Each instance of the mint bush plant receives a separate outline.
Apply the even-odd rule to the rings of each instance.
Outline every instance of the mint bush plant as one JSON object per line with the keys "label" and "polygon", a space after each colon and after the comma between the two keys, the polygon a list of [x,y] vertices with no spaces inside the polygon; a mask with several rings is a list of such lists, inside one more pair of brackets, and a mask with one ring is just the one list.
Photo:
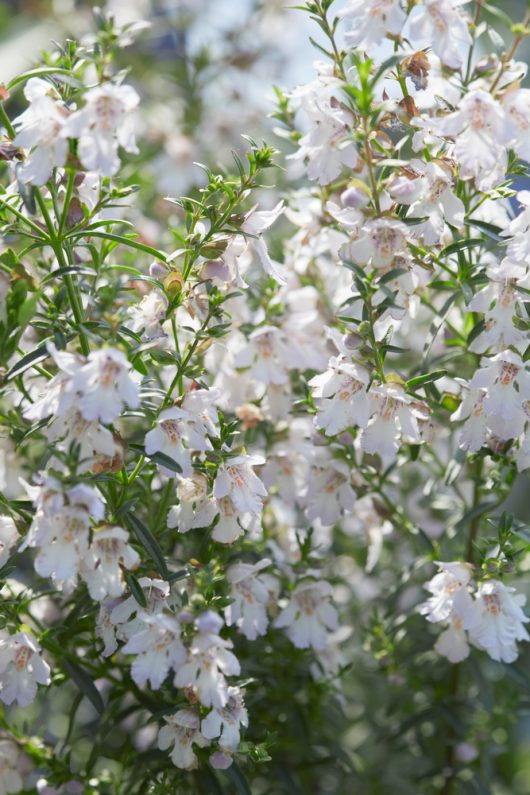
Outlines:
{"label": "mint bush plant", "polygon": [[[149,185],[149,145],[142,136],[141,77],[120,68],[120,52],[144,26],[120,26],[99,10],[97,33],[46,52],[40,64],[1,87],[0,416],[5,472],[1,473],[0,792],[77,793],[370,793],[523,793],[528,780],[514,753],[528,689],[525,598],[530,536],[523,517],[510,513],[512,493],[530,465],[528,335],[530,193],[513,188],[527,170],[530,99],[518,50],[529,33],[530,15],[516,23],[489,3],[454,0],[316,0],[297,7],[314,21],[317,77],[289,92],[276,88],[276,131],[287,155],[249,137],[229,165],[202,164],[202,181],[185,196],[153,197]],[[155,242],[137,231],[155,217]],[[510,34],[505,43],[496,29],[500,19]],[[142,191],[133,180],[144,169]]]}

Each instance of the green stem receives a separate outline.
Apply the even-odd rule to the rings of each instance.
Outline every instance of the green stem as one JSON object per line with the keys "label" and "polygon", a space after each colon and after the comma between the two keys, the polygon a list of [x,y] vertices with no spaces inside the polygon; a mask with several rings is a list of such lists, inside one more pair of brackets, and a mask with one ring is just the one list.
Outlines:
{"label": "green stem", "polygon": [[[466,560],[472,564],[474,561],[474,546],[482,517],[480,515],[474,517],[470,524],[466,549]],[[483,459],[479,459],[475,465],[474,477],[473,498],[472,508],[476,508],[480,501],[482,486]]]}
{"label": "green stem", "polygon": [[4,125],[9,135],[13,140],[16,136],[16,132],[6,112],[2,102],[0,102],[0,118]]}
{"label": "green stem", "polygon": [[363,121],[365,137],[364,140],[364,150],[365,160],[368,171],[373,203],[377,214],[380,215],[381,211],[376,178],[372,158],[372,154],[370,150],[369,137],[370,130],[368,124],[368,119],[366,116]]}
{"label": "green stem", "polygon": [[[498,85],[516,51],[523,40],[527,37],[528,33],[524,32],[516,35],[509,50],[502,58],[501,66],[497,75],[490,88],[490,93],[494,95]],[[530,10],[525,16],[521,24],[526,30],[526,28],[530,21]]]}
{"label": "green stem", "polygon": [[[82,327],[84,320],[84,313],[82,303],[77,286],[70,274],[63,274],[63,280],[67,291],[70,304],[76,323],[82,352],[86,357],[90,352],[90,347],[88,339],[85,332]],[[61,238],[57,236],[53,222],[40,191],[36,188],[35,192],[36,198],[47,228],[51,246],[55,254],[60,267],[65,269],[69,266],[63,250]]]}

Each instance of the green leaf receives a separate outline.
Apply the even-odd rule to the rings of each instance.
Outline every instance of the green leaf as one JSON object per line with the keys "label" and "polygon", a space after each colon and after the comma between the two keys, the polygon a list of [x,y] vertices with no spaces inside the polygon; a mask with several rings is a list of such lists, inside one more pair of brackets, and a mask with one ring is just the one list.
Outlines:
{"label": "green leaf", "polygon": [[86,266],[70,266],[55,270],[51,272],[41,280],[41,284],[45,284],[50,281],[68,274],[75,275],[87,275],[95,278],[98,274],[95,270]]}
{"label": "green leaf", "polygon": [[144,592],[140,584],[135,576],[130,572],[124,570],[124,578],[132,594],[138,603],[140,605],[145,608],[147,607],[147,600]]}
{"label": "green leaf", "polygon": [[454,253],[480,246],[485,246],[485,241],[481,238],[467,238],[455,242],[445,247],[440,253],[439,257],[442,258],[446,257]]}
{"label": "green leaf", "polygon": [[154,452],[156,453],[149,454],[145,453],[146,457],[163,467],[177,473],[182,473],[182,468],[179,463],[169,456],[161,452]]}
{"label": "green leaf", "polygon": [[19,327],[19,331],[23,330],[28,324],[33,317],[35,313],[40,295],[37,293],[25,300],[23,304],[19,308],[17,318]]}
{"label": "green leaf", "polygon": [[105,706],[101,696],[87,672],[73,661],[64,659],[62,662],[62,668],[70,677],[74,682],[78,688],[87,698],[92,704],[100,715],[105,711]]}
{"label": "green leaf", "polygon": [[15,268],[19,261],[18,257],[12,249],[8,249],[0,254],[0,262],[6,266],[8,270],[12,270]]}
{"label": "green leaf", "polygon": [[399,268],[394,268],[389,271],[382,276],[379,280],[379,284],[381,285],[393,280],[398,277],[408,272],[405,268],[401,268],[397,267]]}
{"label": "green leaf", "polygon": [[158,571],[163,579],[167,580],[169,576],[169,572],[161,549],[157,541],[148,528],[137,517],[132,514],[128,514],[127,519],[135,534],[138,540],[151,557]]}
{"label": "green leaf", "polygon": [[447,370],[443,369],[441,370],[433,371],[433,372],[415,377],[406,382],[407,388],[413,390],[420,386],[430,383],[437,380],[441,378],[447,374]]}
{"label": "green leaf", "polygon": [[21,358],[8,372],[6,376],[6,380],[11,380],[19,375],[33,365],[47,358],[49,355],[46,345],[46,341],[35,349]]}
{"label": "green leaf", "polygon": [[431,325],[427,339],[425,344],[423,356],[424,360],[427,358],[438,333],[443,325],[444,319],[456,299],[456,294],[452,294],[447,299],[438,314],[438,316]]}
{"label": "green leaf", "polygon": [[118,235],[113,233],[107,232],[92,231],[82,230],[84,231],[72,233],[66,237],[75,239],[88,236],[91,237],[96,237],[115,242],[144,252],[167,264],[167,260],[166,256],[163,252],[141,243],[132,238]]}
{"label": "green leaf", "polygon": [[497,242],[506,242],[506,239],[500,235],[500,228],[493,224],[480,220],[465,218],[465,224],[475,227],[484,233],[489,238]]}
{"label": "green leaf", "polygon": [[66,74],[66,69],[59,67],[43,67],[34,69],[17,76],[8,83],[7,88],[12,89],[17,85],[33,77],[39,77],[44,75],[61,73]]}
{"label": "green leaf", "polygon": [[497,505],[497,500],[489,500],[491,501],[484,502],[474,507],[463,515],[461,519],[454,526],[457,531],[462,529],[466,524],[474,519],[479,517],[488,512],[492,508]]}

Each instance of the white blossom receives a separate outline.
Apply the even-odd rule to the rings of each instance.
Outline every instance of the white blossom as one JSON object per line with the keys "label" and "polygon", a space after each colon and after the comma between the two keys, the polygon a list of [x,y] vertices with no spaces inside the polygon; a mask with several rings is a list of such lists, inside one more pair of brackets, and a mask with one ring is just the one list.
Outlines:
{"label": "white blossom", "polygon": [[210,740],[217,738],[221,748],[236,751],[240,742],[240,726],[248,727],[248,715],[240,689],[236,687],[229,687],[227,692],[228,700],[224,707],[220,709],[212,709],[202,721],[201,726],[201,732],[204,737]]}
{"label": "white blossom", "polygon": [[420,611],[430,622],[438,622],[447,620],[455,609],[459,613],[469,605],[471,599],[468,587],[472,579],[473,569],[471,565],[458,561],[445,563],[441,562],[437,563],[439,571],[424,587],[433,595],[420,607]]}
{"label": "white blossom", "polygon": [[308,579],[298,583],[292,592],[289,602],[274,621],[274,626],[278,628],[285,628],[288,636],[297,648],[312,648],[318,650],[325,649],[328,639],[328,634],[338,628],[338,617],[337,612],[331,601],[332,589],[328,582],[321,580],[312,580]]}
{"label": "white blossom", "polygon": [[25,632],[21,631],[13,635],[0,634],[0,700],[7,705],[17,702],[20,707],[27,707],[36,697],[38,684],[45,685],[50,685],[50,668],[40,655],[41,651],[40,647],[36,640]]}
{"label": "white blossom", "polygon": [[487,391],[483,403],[489,428],[495,435],[504,440],[518,436],[522,433],[527,417],[524,406],[525,401],[530,398],[530,375],[526,370],[521,356],[513,351],[508,349],[488,359],[484,358],[481,362],[483,366],[476,371],[469,385],[471,389],[483,389]]}
{"label": "white blossom", "polygon": [[338,15],[352,21],[353,26],[345,35],[347,45],[363,49],[378,45],[387,34],[399,35],[406,20],[406,16],[399,0],[349,0],[347,5]]}
{"label": "white blossom", "polygon": [[9,558],[19,538],[19,534],[16,526],[12,518],[6,515],[0,515],[0,568],[4,565]]}
{"label": "white blossom", "polygon": [[86,363],[74,373],[71,384],[72,391],[80,393],[79,408],[84,418],[88,420],[99,420],[104,423],[113,422],[120,414],[123,409],[124,404],[133,409],[138,407],[140,402],[138,383],[131,375],[130,366],[126,356],[119,350],[108,347],[90,353]]}
{"label": "white blossom", "polygon": [[428,410],[426,404],[407,395],[401,385],[390,383],[386,383],[370,387],[369,396],[371,403],[371,418],[367,426],[362,430],[360,443],[363,450],[368,453],[373,454],[377,453],[385,460],[393,458],[399,449],[400,442],[419,443],[421,439],[420,426],[417,422],[428,419]]}
{"label": "white blossom", "polygon": [[0,739],[0,795],[9,795],[20,792],[24,787],[23,779],[19,771],[20,756],[20,751],[18,745],[13,741],[9,739]]}
{"label": "white blossom", "polygon": [[69,113],[52,84],[45,80],[37,77],[31,77],[25,85],[24,94],[31,105],[12,122],[17,132],[14,144],[30,151],[19,172],[22,181],[39,186],[44,185],[51,176],[53,168],[63,166],[68,153],[68,142],[62,136]]}
{"label": "white blossom", "polygon": [[266,634],[268,624],[267,609],[272,597],[276,596],[278,589],[278,581],[268,573],[260,573],[272,563],[269,559],[264,559],[255,564],[237,563],[229,567],[226,574],[227,580],[230,585],[230,595],[233,602],[225,609],[225,619],[228,626],[236,625],[248,640],[255,640],[258,636]]}
{"label": "white blossom", "polygon": [[84,97],[85,103],[83,107],[72,114],[62,129],[61,135],[78,139],[78,151],[82,164],[90,171],[98,171],[109,178],[116,173],[120,166],[117,147],[121,146],[126,151],[134,154],[138,152],[135,141],[133,120],[131,113],[139,103],[139,96],[132,86],[114,84],[109,82],[88,90]]}
{"label": "white blossom", "polygon": [[240,674],[240,664],[231,650],[233,645],[231,641],[221,638],[218,633],[222,625],[222,619],[214,614],[208,614],[203,617],[203,625],[207,631],[199,631],[194,637],[188,652],[187,661],[177,670],[174,680],[175,687],[192,687],[202,705],[219,709],[225,707],[229,700],[228,687],[225,677]]}
{"label": "white blossom", "polygon": [[141,339],[147,342],[157,340],[165,340],[167,336],[164,331],[161,324],[165,318],[168,305],[166,297],[159,291],[155,289],[146,294],[139,303],[130,307],[128,311],[130,329],[137,333],[141,333]]}
{"label": "white blossom", "polygon": [[164,717],[165,725],[160,730],[158,736],[158,747],[164,751],[172,747],[171,758],[174,765],[180,769],[192,770],[198,767],[198,760],[191,746],[206,747],[209,743],[200,730],[200,718],[197,711],[189,708],[178,710],[175,714]]}
{"label": "white blossom", "polygon": [[331,358],[326,372],[311,379],[310,384],[314,398],[318,399],[318,411],[315,422],[317,427],[323,429],[328,436],[334,435],[352,426],[363,427],[367,425],[370,414],[369,401],[367,391],[369,376],[367,370],[363,367],[347,361],[341,356]]}
{"label": "white blossom", "polygon": [[333,525],[340,519],[344,512],[352,511],[356,498],[356,494],[351,484],[351,474],[345,462],[331,458],[323,452],[321,456],[316,454],[311,462],[311,466],[307,478],[307,486],[305,500],[306,508],[305,512],[308,519],[311,522],[318,518],[325,525]]}
{"label": "white blossom", "polygon": [[464,95],[458,108],[437,123],[437,128],[443,135],[455,137],[454,155],[460,166],[460,176],[465,179],[474,178],[479,189],[486,190],[502,180],[505,174],[507,163],[506,147],[509,143],[511,134],[504,110],[500,104],[485,90],[478,88]]}
{"label": "white blossom", "polygon": [[159,612],[154,614],[144,613],[140,614],[141,624],[136,633],[131,636],[123,648],[123,653],[136,655],[131,667],[131,674],[135,682],[142,687],[148,680],[154,690],[159,689],[168,675],[170,670],[179,671],[186,658],[186,650],[181,639],[181,629],[177,618],[172,615]]}
{"label": "white blossom", "polygon": [[458,10],[459,6],[465,4],[468,0],[423,0],[422,4],[414,8],[410,23],[410,34],[414,37],[427,39],[444,64],[454,69],[460,68],[468,54],[472,41],[467,22]]}
{"label": "white blossom", "polygon": [[122,569],[133,570],[140,564],[140,556],[128,543],[129,533],[119,526],[105,527],[96,530],[89,548],[81,564],[80,574],[87,584],[91,597],[97,601],[101,601],[107,597],[114,598],[120,596],[125,588]]}
{"label": "white blossom", "polygon": [[219,469],[214,485],[214,496],[218,499],[229,497],[236,509],[241,512],[260,515],[262,506],[262,498],[268,495],[262,482],[254,472],[253,467],[264,463],[263,457],[256,455],[239,455],[228,459]]}
{"label": "white blossom", "polygon": [[517,641],[529,641],[530,637],[524,625],[530,621],[521,608],[526,602],[525,594],[516,594],[515,589],[505,586],[501,581],[490,580],[481,584],[478,589],[476,598],[479,609],[479,615],[477,621],[471,628],[469,634],[472,643],[487,652],[492,659],[509,663],[513,662],[518,655]]}

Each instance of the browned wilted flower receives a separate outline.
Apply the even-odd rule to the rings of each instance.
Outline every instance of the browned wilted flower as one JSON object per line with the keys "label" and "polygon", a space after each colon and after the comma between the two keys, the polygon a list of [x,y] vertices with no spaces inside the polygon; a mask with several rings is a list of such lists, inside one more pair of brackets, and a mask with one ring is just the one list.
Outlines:
{"label": "browned wilted flower", "polygon": [[401,65],[404,75],[410,77],[414,85],[417,90],[425,89],[427,87],[430,64],[427,56],[424,51],[418,51],[404,60]]}

